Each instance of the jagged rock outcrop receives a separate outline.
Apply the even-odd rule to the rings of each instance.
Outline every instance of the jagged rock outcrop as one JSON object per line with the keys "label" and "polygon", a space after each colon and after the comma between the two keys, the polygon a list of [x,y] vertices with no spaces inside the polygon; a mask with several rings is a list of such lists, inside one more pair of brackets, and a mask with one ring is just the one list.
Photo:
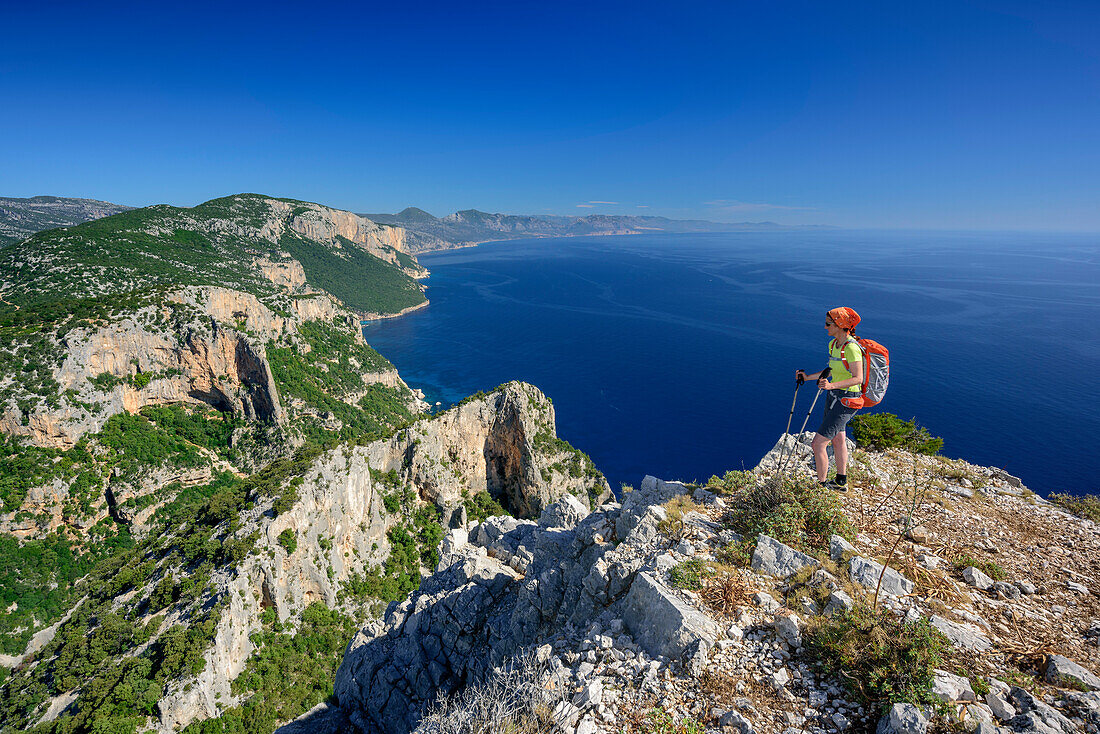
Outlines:
{"label": "jagged rock outcrop", "polygon": [[[1039,586],[1019,576],[983,591],[962,584],[962,564],[947,573],[946,562],[912,539],[904,514],[906,501],[921,507],[922,539],[941,538],[978,511],[1009,520],[1017,530],[996,533],[970,529],[970,535],[950,542],[992,554],[1015,573],[1044,574],[1053,564],[1026,552],[1008,559],[1004,547],[1013,542],[1035,543],[1034,525],[1049,519],[1073,530],[1078,562],[1094,563],[1100,532],[1094,524],[1073,519],[991,471],[936,457],[860,457],[856,484],[839,499],[858,528],[850,542],[835,535],[827,545],[834,565],[789,577],[775,560],[791,549],[761,535],[756,542],[765,546],[755,573],[718,562],[740,538],[724,527],[723,511],[739,499],[647,478],[639,490],[587,513],[561,503],[547,509],[538,524],[494,517],[467,532],[455,529],[445,542],[438,570],[408,600],[390,607],[384,619],[362,630],[349,646],[335,684],[338,705],[320,708],[284,729],[289,734],[324,725],[340,731],[382,732],[437,731],[417,718],[423,706],[434,698],[473,686],[522,653],[545,663],[545,684],[569,692],[555,708],[552,726],[575,732],[619,732],[626,718],[661,701],[661,717],[693,726],[753,732],[870,730],[878,724],[880,732],[921,732],[954,720],[970,731],[1060,732],[1091,731],[1100,721],[1100,697],[1093,659],[1100,622],[1081,623],[1095,613],[1090,589],[1071,580]],[[900,704],[883,710],[856,703],[843,679],[815,666],[802,632],[848,608],[873,603],[908,624],[924,620],[954,648],[942,662],[968,660],[969,678],[937,669],[930,689],[944,705],[935,710]],[[1077,650],[1083,665],[1066,656],[1045,655],[1032,691],[1011,687],[1025,642],[999,619],[1018,625],[1076,613],[1074,626],[1059,626],[1058,648]],[[918,485],[923,471],[948,471],[955,482],[971,481],[973,496],[951,494],[941,483],[929,494],[896,498],[896,481],[881,485],[899,472]],[[730,576],[689,593],[670,582],[691,572],[693,562]],[[728,607],[715,594],[731,587],[741,597]],[[1043,607],[1045,594],[1079,608]],[[1064,566],[1053,571],[1083,579],[1085,572]],[[941,491],[969,504],[944,506]],[[888,511],[860,514],[869,501]]]}
{"label": "jagged rock outcrop", "polygon": [[[661,482],[649,476],[623,505],[608,502],[570,527],[551,527],[504,518],[490,518],[472,533],[470,542],[442,559],[438,571],[404,602],[391,604],[383,620],[361,631],[349,646],[337,676],[335,692],[342,714],[361,732],[399,732],[413,729],[422,706],[434,698],[477,681],[522,648],[536,646],[565,626],[586,627],[595,619],[618,620],[618,634],[631,636],[653,656],[708,650],[720,633],[716,625],[682,604],[668,589],[658,562],[658,525],[662,519],[661,499],[691,493],[683,484]],[[617,527],[627,531],[625,536],[617,536]],[[571,516],[554,509],[555,517]]]}
{"label": "jagged rock outcrop", "polygon": [[367,456],[372,468],[385,472],[395,470],[409,477],[423,499],[453,511],[462,505],[463,497],[486,490],[517,516],[536,517],[563,492],[581,497],[586,507],[591,499],[611,498],[610,489],[602,475],[575,476],[565,468],[570,462],[583,462],[585,457],[569,448],[555,448],[556,425],[553,404],[535,387],[525,383],[512,382],[483,397],[465,403],[399,433],[387,441],[370,445]]}

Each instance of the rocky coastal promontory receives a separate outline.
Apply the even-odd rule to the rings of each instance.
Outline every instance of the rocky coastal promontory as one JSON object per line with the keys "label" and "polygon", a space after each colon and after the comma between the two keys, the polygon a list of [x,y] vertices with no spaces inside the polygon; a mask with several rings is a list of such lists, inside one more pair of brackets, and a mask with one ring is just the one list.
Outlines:
{"label": "rocky coastal promontory", "polygon": [[[512,721],[568,732],[656,731],[817,732],[925,732],[929,727],[1002,732],[1095,731],[1100,718],[1100,648],[1100,610],[1096,601],[1100,529],[1037,497],[1004,471],[900,451],[855,453],[854,486],[835,506],[849,520],[815,549],[793,539],[790,545],[763,533],[744,538],[734,529],[747,501],[773,486],[781,444],[751,473],[702,487],[648,477],[635,489],[588,512],[568,497],[545,509],[538,521],[495,518],[449,531],[436,572],[351,641],[337,675],[334,701],[280,731],[471,731],[503,724],[507,718],[474,695],[448,709],[438,702],[470,688],[500,698],[492,680],[515,675],[516,665],[528,665],[539,684],[523,703],[510,700]],[[905,634],[921,634],[936,651],[930,659],[910,650],[912,670],[876,669],[875,675],[897,677],[894,702],[856,669],[829,663],[829,636],[861,614],[879,615]],[[795,447],[800,472],[809,469],[807,433]],[[866,639],[864,654],[873,658],[876,640]]]}

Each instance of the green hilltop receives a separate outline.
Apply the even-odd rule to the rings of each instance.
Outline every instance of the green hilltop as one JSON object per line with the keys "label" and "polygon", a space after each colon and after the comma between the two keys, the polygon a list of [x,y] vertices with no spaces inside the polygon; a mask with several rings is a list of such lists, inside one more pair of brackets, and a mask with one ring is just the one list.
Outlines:
{"label": "green hilltop", "polygon": [[66,228],[43,231],[0,251],[0,313],[56,307],[59,302],[121,295],[158,288],[192,285],[215,285],[250,293],[264,300],[282,293],[254,264],[259,260],[300,262],[310,285],[338,297],[349,309],[361,313],[392,314],[427,301],[414,278],[420,269],[408,255],[386,242],[394,228],[363,220],[366,237],[376,235],[377,245],[369,249],[336,232],[328,242],[305,235],[294,223],[332,211],[310,203],[251,194],[242,194],[213,200],[189,209],[157,204]]}

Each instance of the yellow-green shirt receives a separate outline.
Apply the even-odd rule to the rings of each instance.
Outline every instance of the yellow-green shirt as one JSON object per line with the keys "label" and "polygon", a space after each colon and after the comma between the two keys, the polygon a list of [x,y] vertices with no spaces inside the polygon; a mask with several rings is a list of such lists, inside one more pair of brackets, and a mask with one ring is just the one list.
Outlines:
{"label": "yellow-green shirt", "polygon": [[[829,345],[829,364],[831,370],[830,382],[839,382],[853,377],[850,371],[846,369],[841,358],[841,351],[835,340],[830,340]],[[854,339],[850,339],[844,346],[844,355],[850,364],[862,363],[863,359],[862,351]],[[844,389],[849,392],[861,393],[861,385],[857,384]]]}

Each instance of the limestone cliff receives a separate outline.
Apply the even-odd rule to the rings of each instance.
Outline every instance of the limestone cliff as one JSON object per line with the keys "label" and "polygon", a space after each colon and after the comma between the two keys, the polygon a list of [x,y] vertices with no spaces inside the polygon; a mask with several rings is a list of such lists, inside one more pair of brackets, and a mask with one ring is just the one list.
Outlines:
{"label": "limestone cliff", "polygon": [[[216,603],[227,605],[211,646],[204,654],[207,664],[197,679],[177,681],[159,704],[159,731],[172,732],[195,720],[211,717],[240,702],[230,692],[230,683],[242,671],[253,648],[249,636],[258,629],[261,611],[271,608],[282,622],[295,620],[310,603],[320,602],[331,608],[341,606],[341,591],[349,578],[383,562],[390,552],[387,532],[411,507],[395,512],[386,511],[382,497],[396,489],[384,475],[395,469],[399,485],[410,487],[421,503],[461,507],[463,493],[483,491],[505,496],[515,508],[541,508],[572,491],[579,491],[587,503],[586,488],[556,474],[545,482],[539,469],[550,458],[533,446],[527,437],[554,428],[548,402],[533,386],[512,382],[496,391],[408,428],[401,438],[333,450],[320,457],[306,473],[293,508],[272,518],[266,505],[256,506],[238,536],[260,531],[256,551],[231,573],[217,580]],[[288,530],[297,541],[289,554],[278,538]],[[454,450],[462,452],[449,468],[436,460]]]}
{"label": "limestone cliff", "polygon": [[[251,294],[219,287],[190,287],[167,292],[157,300],[102,323],[68,329],[55,345],[63,357],[50,373],[60,398],[55,402],[40,402],[32,408],[9,405],[0,416],[0,434],[18,437],[35,446],[67,450],[102,430],[114,415],[138,413],[148,406],[177,405],[210,408],[218,414],[287,434],[287,449],[299,443],[288,422],[288,406],[294,415],[317,414],[315,409],[293,396],[280,395],[267,354],[268,344],[295,344],[298,351],[309,351],[310,346],[297,335],[302,325],[343,323],[349,337],[366,349],[355,318],[325,294],[291,299],[280,314]],[[172,495],[157,491],[166,486],[189,487],[209,482],[215,471],[237,471],[247,466],[232,466],[207,450],[203,461],[194,467],[152,466],[138,476],[110,475],[104,482],[103,491],[75,514],[70,480],[55,479],[29,490],[19,509],[0,517],[0,528],[29,538],[64,526],[87,529],[110,514],[137,532],[145,532],[146,522]],[[353,404],[373,385],[380,385],[405,398],[412,412],[426,410],[389,363],[382,360],[359,378],[359,389],[351,389],[343,398]],[[255,458],[278,455],[277,443]]]}
{"label": "limestone cliff", "polygon": [[585,504],[612,496],[606,480],[596,471],[587,457],[557,440],[553,404],[534,386],[512,381],[481,398],[472,400],[400,432],[386,442],[375,443],[367,451],[371,466],[382,471],[396,470],[406,473],[418,489],[420,497],[452,512],[461,512],[464,499],[485,489],[517,516],[534,517],[563,491],[580,497]]}

